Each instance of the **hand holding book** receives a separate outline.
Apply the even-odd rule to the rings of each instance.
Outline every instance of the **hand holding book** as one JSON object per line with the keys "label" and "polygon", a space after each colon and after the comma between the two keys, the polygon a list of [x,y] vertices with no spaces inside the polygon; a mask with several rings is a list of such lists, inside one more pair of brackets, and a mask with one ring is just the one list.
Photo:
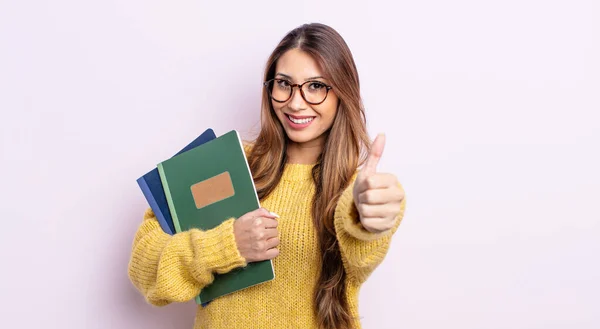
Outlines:
{"label": "hand holding book", "polygon": [[279,243],[275,221],[276,216],[261,208],[251,172],[247,160],[242,140],[237,131],[233,130],[160,163],[157,167],[173,224],[176,233],[182,232],[192,229],[207,231],[214,229],[229,219],[237,218],[234,222],[235,243],[241,255],[247,258],[247,265],[224,273],[215,273],[214,278],[210,284],[202,288],[196,302],[203,305],[216,298],[275,279],[274,267],[271,260],[278,251],[275,248]]}
{"label": "hand holding book", "polygon": [[262,208],[256,210],[246,213],[235,221],[234,226],[234,232],[237,245],[240,252],[241,256],[245,258],[247,262],[252,262],[273,259],[279,255],[279,251],[276,247],[280,244],[277,227],[278,223],[276,219],[279,216]]}

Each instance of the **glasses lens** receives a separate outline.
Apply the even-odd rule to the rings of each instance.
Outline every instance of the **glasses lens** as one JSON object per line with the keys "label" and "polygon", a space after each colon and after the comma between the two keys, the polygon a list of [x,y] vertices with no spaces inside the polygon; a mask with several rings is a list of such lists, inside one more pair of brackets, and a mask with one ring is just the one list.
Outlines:
{"label": "glasses lens", "polygon": [[270,81],[267,87],[270,94],[273,99],[280,102],[286,102],[290,97],[292,92],[292,88],[288,81],[284,80],[275,79],[275,80]]}
{"label": "glasses lens", "polygon": [[[310,81],[302,84],[302,93],[306,102],[313,104],[320,104],[327,98],[328,89],[326,85],[317,81]],[[288,101],[293,93],[293,87],[289,81],[281,79],[275,79],[268,82],[267,88],[272,99],[279,102],[284,102]]]}
{"label": "glasses lens", "polygon": [[327,95],[328,90],[326,85],[322,83],[315,81],[311,81],[306,83],[302,86],[302,90],[306,101],[310,103],[314,103],[316,104],[320,103],[324,101]]}

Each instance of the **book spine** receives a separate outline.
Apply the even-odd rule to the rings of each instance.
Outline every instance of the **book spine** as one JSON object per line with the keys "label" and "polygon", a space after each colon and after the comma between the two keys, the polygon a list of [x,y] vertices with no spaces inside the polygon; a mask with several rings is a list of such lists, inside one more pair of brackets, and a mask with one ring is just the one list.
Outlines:
{"label": "book spine", "polygon": [[151,191],[145,178],[141,176],[137,181],[137,182],[150,207],[154,213],[156,217],[159,224],[165,233],[172,235],[173,233],[166,220],[154,196]]}
{"label": "book spine", "polygon": [[171,214],[176,233],[181,232],[181,229],[176,210],[173,204],[173,202],[169,188],[169,185],[161,162],[157,166],[160,176],[163,187],[167,201]]}

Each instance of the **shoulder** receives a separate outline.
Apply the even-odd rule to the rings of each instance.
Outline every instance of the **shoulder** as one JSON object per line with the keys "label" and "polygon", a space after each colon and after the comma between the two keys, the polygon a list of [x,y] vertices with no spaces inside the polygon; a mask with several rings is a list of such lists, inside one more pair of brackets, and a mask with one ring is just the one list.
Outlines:
{"label": "shoulder", "polygon": [[243,144],[244,151],[247,157],[248,157],[251,152],[254,145],[254,143],[250,141],[244,140],[242,140],[242,146]]}
{"label": "shoulder", "polygon": [[350,179],[350,182],[353,183],[354,183],[357,178],[358,175],[360,171],[360,168],[356,168],[353,173]]}

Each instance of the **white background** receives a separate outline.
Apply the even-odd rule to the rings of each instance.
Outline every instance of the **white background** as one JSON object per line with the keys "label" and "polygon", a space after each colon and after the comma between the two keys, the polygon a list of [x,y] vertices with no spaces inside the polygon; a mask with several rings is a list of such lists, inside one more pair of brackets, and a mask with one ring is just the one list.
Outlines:
{"label": "white background", "polygon": [[370,134],[385,132],[388,138],[380,169],[395,173],[407,190],[407,215],[384,262],[363,287],[359,301],[365,329],[402,328],[503,328],[600,328],[600,4],[597,0],[405,1],[384,3],[377,1],[284,1],[256,2],[111,0],[107,1],[0,1],[0,85],[1,135],[0,328],[192,328],[194,302],[158,308],[146,304],[127,279],[127,266],[132,238],[147,204],[134,180],[211,126],[218,135],[235,128],[248,137],[258,130],[261,80],[265,63],[272,49],[289,30],[305,22],[323,22],[340,31],[352,50],[359,69]]}

